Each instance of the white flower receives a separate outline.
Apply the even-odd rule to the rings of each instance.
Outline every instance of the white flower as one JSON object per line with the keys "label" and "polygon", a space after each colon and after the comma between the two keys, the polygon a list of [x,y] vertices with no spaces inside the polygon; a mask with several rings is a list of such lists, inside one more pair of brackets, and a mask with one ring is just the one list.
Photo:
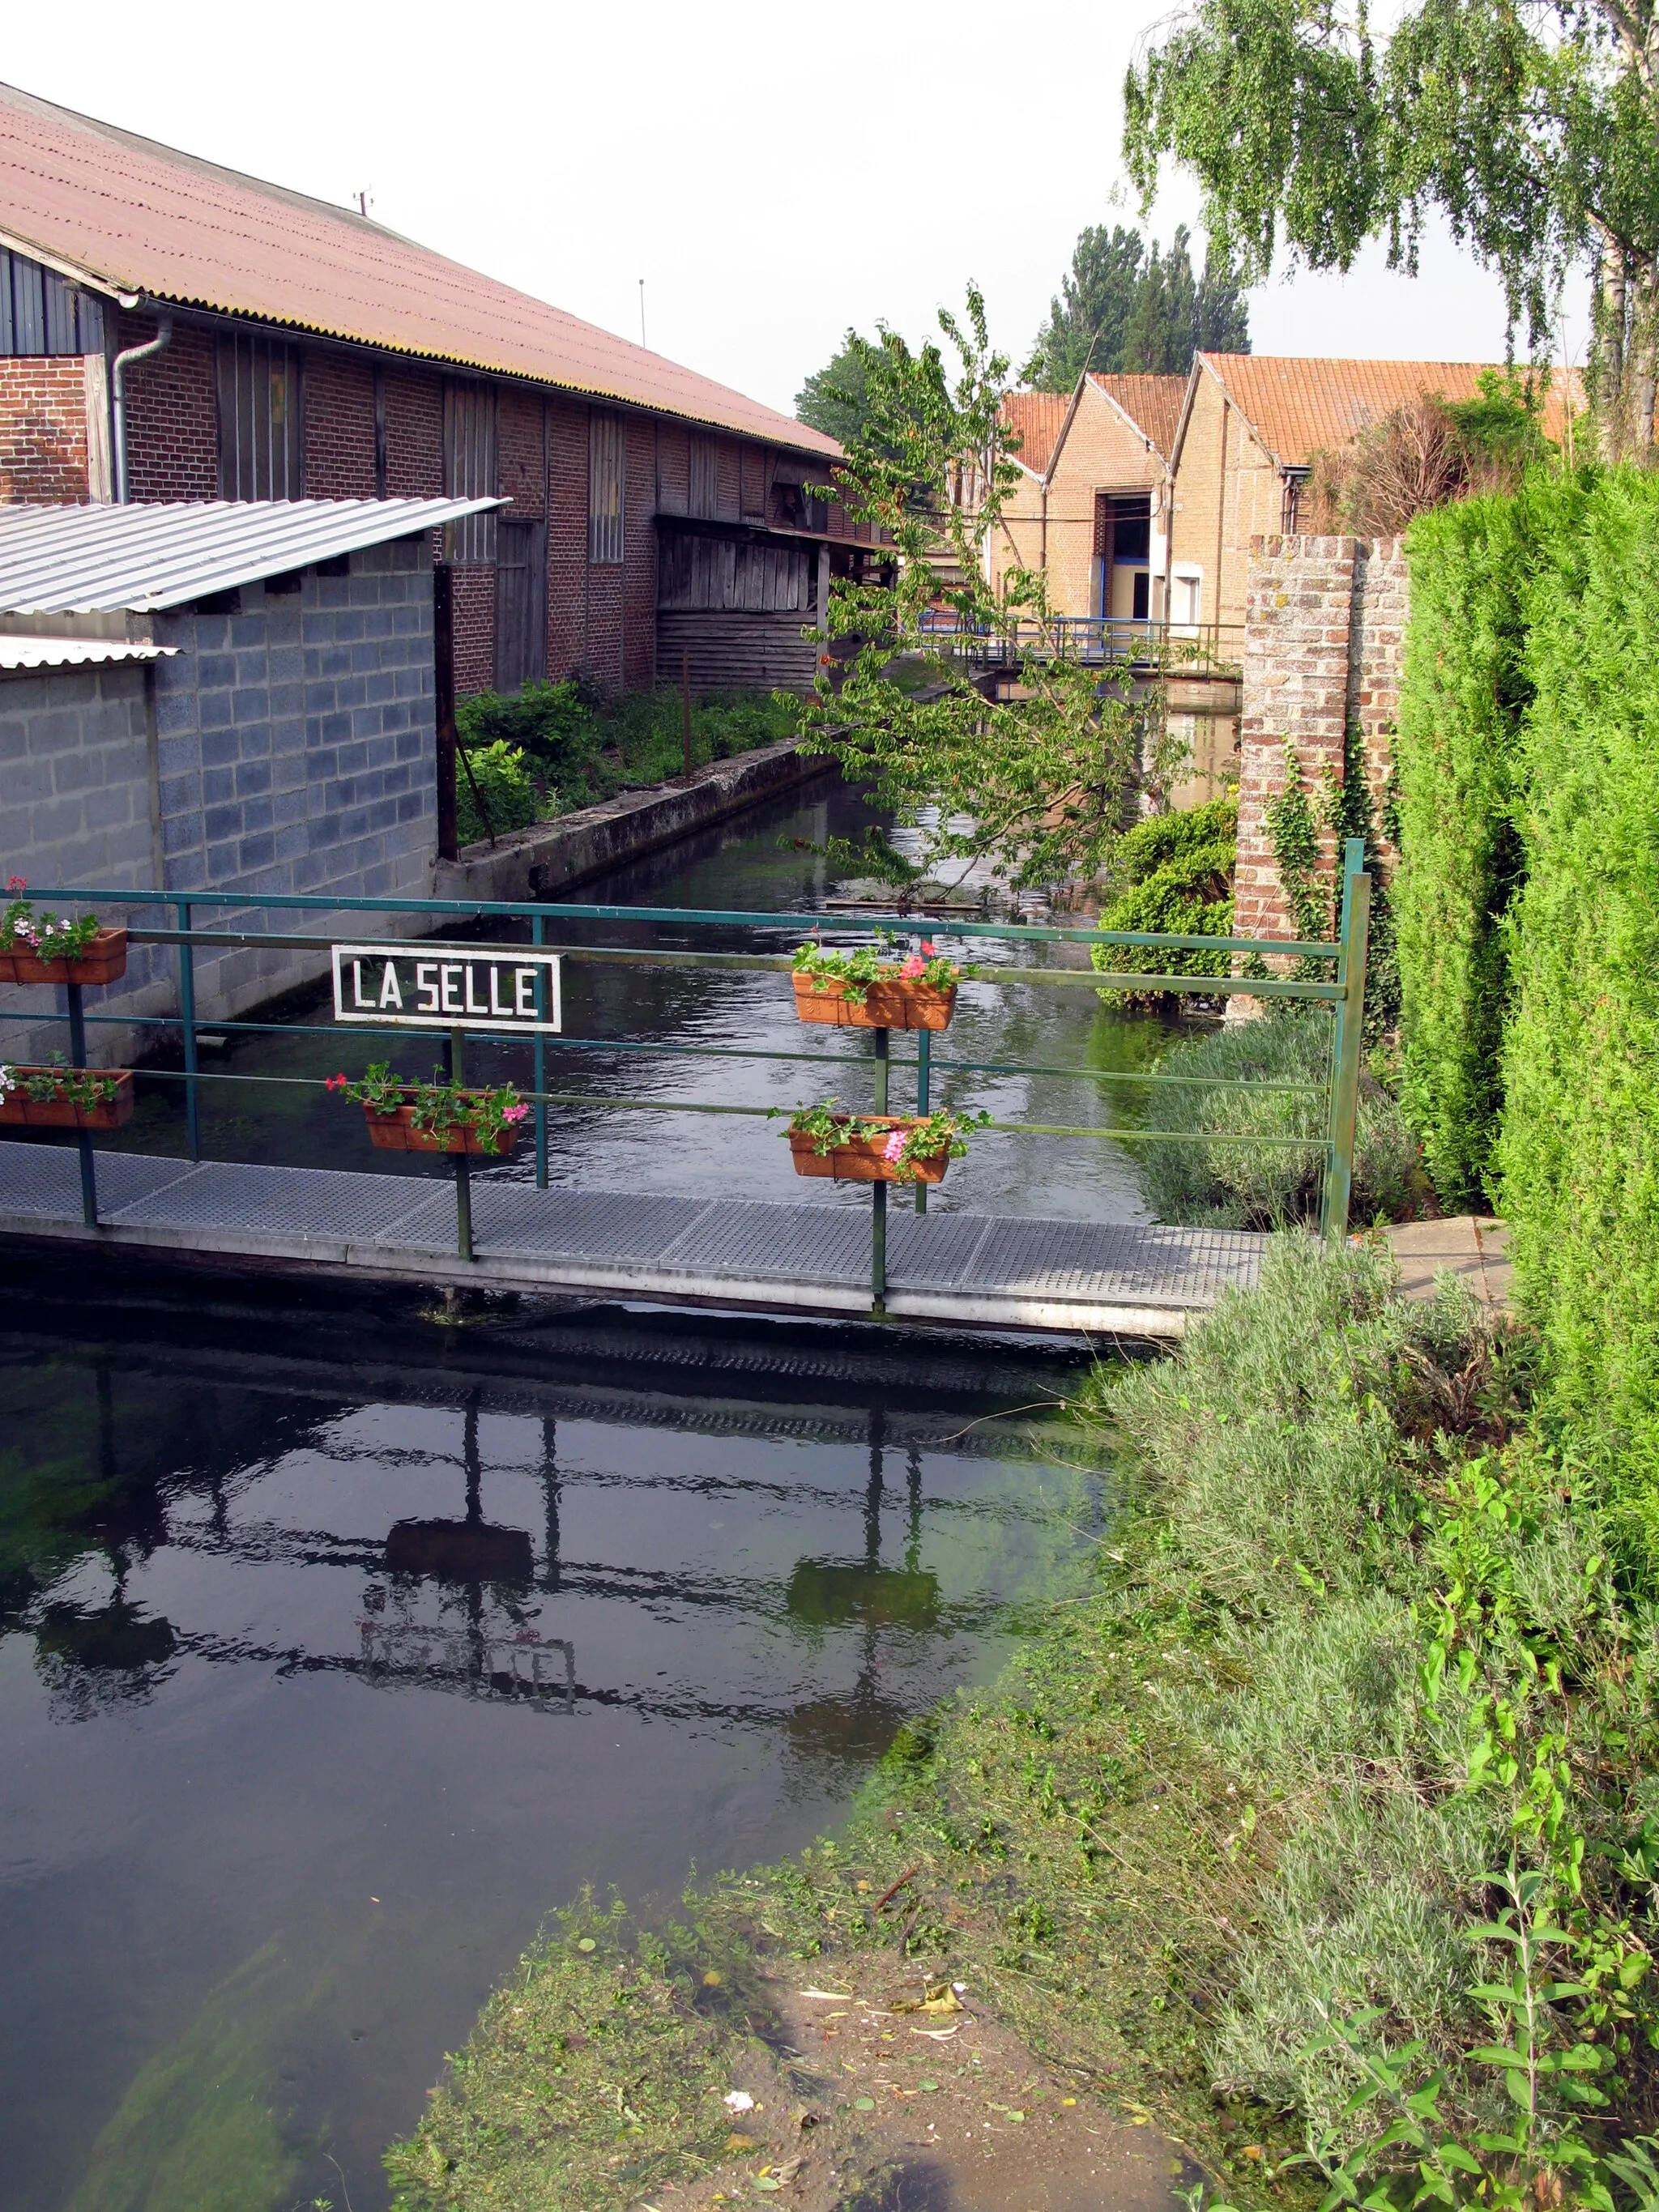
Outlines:
{"label": "white flower", "polygon": [[733,2090],[726,2094],[723,2100],[726,2107],[734,2112],[747,2112],[755,2109],[755,2100],[750,2093],[741,2090]]}

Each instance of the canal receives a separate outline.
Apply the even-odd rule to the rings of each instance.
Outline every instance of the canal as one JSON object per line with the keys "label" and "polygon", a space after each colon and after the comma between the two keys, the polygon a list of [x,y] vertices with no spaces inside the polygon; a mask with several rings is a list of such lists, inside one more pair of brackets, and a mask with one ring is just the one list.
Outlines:
{"label": "canal", "polygon": [[[833,1820],[906,1717],[994,1672],[1006,1648],[1008,1611],[1100,1514],[1101,1486],[1054,1409],[1080,1371],[1078,1349],[505,1299],[441,1328],[415,1293],[179,1277],[131,1267],[113,1284],[61,1262],[0,1282],[0,2203],[15,2212],[280,2212],[321,2197],[365,2212],[386,2202],[378,2162],[545,1913],[590,1884],[661,1910],[692,1875],[790,1850]],[[560,1055],[560,1082],[604,1096],[778,1103],[820,1093],[799,1064],[623,1052],[622,1042],[796,1048],[772,975],[573,969],[568,1028],[598,1044]],[[776,1123],[591,1108],[557,1120],[554,1179],[595,1187],[798,1195]],[[765,911],[811,899],[817,863],[781,840],[858,830],[859,802],[833,787],[617,875],[595,897]],[[357,1116],[289,1078],[362,1064],[363,1045],[297,1035],[232,1041],[219,1065],[284,1080],[210,1094],[206,1149],[216,1156],[366,1166]],[[1106,1014],[1091,994],[967,986],[946,1058],[1132,1070],[1158,1048],[1159,1025]],[[991,1139],[953,1170],[947,1203],[1119,1219],[1142,1212],[1127,1151],[1096,1139],[1026,1143]],[[945,1074],[944,1094],[1053,1121],[1109,1120],[1119,1085],[984,1072]],[[154,1081],[129,1140],[144,1150],[177,1147],[177,1087]],[[787,945],[787,924],[732,942]],[[842,1097],[860,1102],[866,1070],[848,1066]]]}

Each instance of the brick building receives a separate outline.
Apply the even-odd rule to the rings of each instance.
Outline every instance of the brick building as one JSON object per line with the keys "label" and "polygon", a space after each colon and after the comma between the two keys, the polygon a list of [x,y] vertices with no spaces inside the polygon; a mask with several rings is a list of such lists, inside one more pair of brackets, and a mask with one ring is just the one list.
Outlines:
{"label": "brick building", "polygon": [[1164,555],[1172,447],[1187,384],[1182,376],[1086,374],[1070,395],[1036,392],[1012,393],[1005,404],[1006,416],[1021,438],[1021,482],[1010,497],[991,550],[994,578],[1018,565],[1046,574],[1052,612],[1127,625],[1164,618]]}
{"label": "brick building", "polygon": [[833,501],[813,497],[840,448],[817,432],[656,355],[405,240],[360,215],[228,171],[6,88],[0,90],[0,500],[89,501],[126,493],[133,501],[500,495],[511,504],[447,532],[437,556],[451,570],[458,686],[463,692],[582,671],[608,687],[639,688],[689,666],[695,686],[809,683],[815,649],[799,635],[822,606],[830,573],[856,570],[869,541]]}
{"label": "brick building", "polygon": [[[1171,455],[1174,489],[1168,551],[1170,611],[1180,621],[1221,624],[1224,635],[1239,639],[1246,622],[1252,540],[1296,534],[1299,504],[1316,455],[1334,453],[1395,410],[1431,394],[1455,402],[1476,397],[1480,374],[1498,364],[1352,360],[1200,353],[1194,361]],[[1557,374],[1546,401],[1544,422],[1547,435],[1560,440],[1583,398],[1578,380],[1571,371]]]}

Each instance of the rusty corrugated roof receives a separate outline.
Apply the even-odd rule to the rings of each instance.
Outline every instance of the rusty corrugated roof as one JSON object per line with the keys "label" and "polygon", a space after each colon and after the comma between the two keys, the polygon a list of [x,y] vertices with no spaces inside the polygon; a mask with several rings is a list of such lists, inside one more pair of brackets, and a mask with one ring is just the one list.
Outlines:
{"label": "rusty corrugated roof", "polygon": [[1140,374],[1090,372],[1090,380],[1106,392],[1132,420],[1166,463],[1172,454],[1188,381],[1185,374]]}
{"label": "rusty corrugated roof", "polygon": [[[1476,397],[1480,375],[1503,364],[1315,358],[1204,353],[1198,359],[1213,374],[1265,447],[1283,467],[1307,467],[1316,452],[1334,450],[1398,408],[1429,393],[1455,402]],[[1559,440],[1568,409],[1577,414],[1584,403],[1577,371],[1555,370],[1543,413],[1546,434]]]}
{"label": "rusty corrugated roof", "polygon": [[358,215],[238,173],[0,86],[0,228],[13,242],[112,290],[216,311],[624,402],[819,454],[839,454],[836,441],[731,389],[410,241]]}
{"label": "rusty corrugated roof", "polygon": [[1072,403],[1072,394],[1029,390],[1005,394],[1001,409],[1003,418],[1022,441],[1018,457],[1024,467],[1040,477],[1046,471]]}

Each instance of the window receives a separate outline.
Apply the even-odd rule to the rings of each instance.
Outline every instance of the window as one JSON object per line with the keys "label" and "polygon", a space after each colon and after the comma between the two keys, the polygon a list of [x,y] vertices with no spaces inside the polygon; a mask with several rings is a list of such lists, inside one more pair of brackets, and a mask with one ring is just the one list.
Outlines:
{"label": "window", "polygon": [[[623,559],[623,495],[624,429],[621,417],[594,411],[590,417],[590,560],[596,564],[620,565]],[[693,441],[693,487],[696,483],[696,444]]]}
{"label": "window", "polygon": [[[494,497],[497,495],[497,395],[492,386],[449,380],[445,386],[444,486],[446,495],[455,498]],[[497,512],[492,509],[446,526],[444,558],[455,565],[487,566],[495,563],[497,549]]]}
{"label": "window", "polygon": [[82,290],[70,281],[21,256],[0,248],[0,356],[71,356],[101,353],[104,349],[103,303],[97,295]]}
{"label": "window", "polygon": [[221,339],[218,349],[218,399],[221,496],[232,500],[288,500],[303,496],[301,365],[299,349],[264,338],[238,336]]}
{"label": "window", "polygon": [[1201,571],[1178,571],[1173,575],[1170,584],[1170,621],[1182,626],[1196,626],[1200,619],[1202,584]]}

